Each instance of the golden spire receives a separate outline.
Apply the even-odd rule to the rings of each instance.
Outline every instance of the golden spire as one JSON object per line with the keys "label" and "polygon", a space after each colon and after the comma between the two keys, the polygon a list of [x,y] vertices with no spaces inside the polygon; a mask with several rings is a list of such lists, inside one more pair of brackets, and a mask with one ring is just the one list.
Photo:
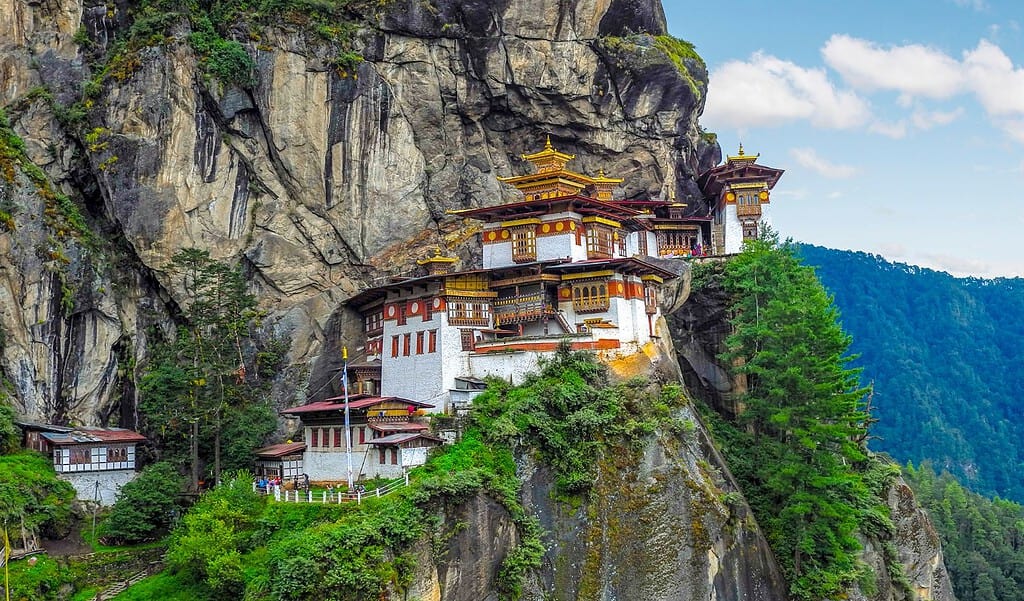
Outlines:
{"label": "golden spire", "polygon": [[554,148],[550,139],[550,135],[547,135],[544,149],[536,153],[520,155],[522,158],[532,163],[537,168],[538,173],[542,173],[560,171],[564,169],[567,162],[576,157],[574,155],[561,152]]}
{"label": "golden spire", "polygon": [[727,156],[727,161],[730,163],[735,162],[739,162],[754,163],[759,156],[759,153],[755,155],[747,155],[744,150],[742,143],[739,143],[738,155],[731,155]]}

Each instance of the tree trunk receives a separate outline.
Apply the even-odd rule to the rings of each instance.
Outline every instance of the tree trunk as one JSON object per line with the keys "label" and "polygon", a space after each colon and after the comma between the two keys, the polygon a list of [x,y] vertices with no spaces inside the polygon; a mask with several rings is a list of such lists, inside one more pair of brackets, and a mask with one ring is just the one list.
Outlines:
{"label": "tree trunk", "polygon": [[198,419],[192,422],[191,431],[191,483],[195,490],[199,491],[199,457],[198,440],[199,430]]}

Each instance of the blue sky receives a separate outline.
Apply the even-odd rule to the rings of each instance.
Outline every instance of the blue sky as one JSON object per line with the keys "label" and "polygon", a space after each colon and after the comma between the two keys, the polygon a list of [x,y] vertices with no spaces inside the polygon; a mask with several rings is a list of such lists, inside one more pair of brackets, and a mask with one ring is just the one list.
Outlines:
{"label": "blue sky", "polygon": [[787,170],[772,196],[774,226],[783,236],[829,247],[873,252],[894,260],[976,277],[1024,276],[1024,4],[1017,0],[858,0],[851,2],[798,0],[707,2],[664,0],[670,33],[693,43],[709,67],[710,84],[702,126],[718,134],[724,153],[734,154],[741,141],[747,152],[761,153],[760,163]]}

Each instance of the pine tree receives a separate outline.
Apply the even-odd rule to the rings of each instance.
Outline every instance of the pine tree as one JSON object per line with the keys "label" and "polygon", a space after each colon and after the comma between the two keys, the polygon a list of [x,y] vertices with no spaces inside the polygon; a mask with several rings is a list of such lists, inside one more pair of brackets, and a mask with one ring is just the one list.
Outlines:
{"label": "pine tree", "polygon": [[868,418],[863,406],[867,390],[859,385],[859,371],[848,367],[850,338],[841,330],[836,309],[810,269],[800,264],[790,244],[782,244],[772,235],[748,244],[744,252],[726,264],[723,283],[735,301],[732,307],[734,332],[726,341],[728,351],[723,355],[739,380],[747,383],[739,398],[742,411],[737,421],[757,458],[739,462],[749,471],[740,475],[753,489],[754,505],[762,509],[759,516],[789,578],[794,599],[824,599],[839,593],[858,577],[862,569],[855,556],[860,548],[856,538],[860,514],[870,494],[862,476],[855,467],[866,459],[865,441]]}
{"label": "pine tree", "polygon": [[172,273],[179,278],[185,294],[182,310],[182,321],[175,338],[157,349],[143,379],[143,408],[150,430],[159,431],[160,439],[173,455],[181,454],[187,445],[193,485],[200,479],[200,445],[203,427],[211,438],[214,481],[219,480],[221,469],[222,434],[230,424],[225,422],[226,417],[242,418],[258,426],[257,440],[274,428],[268,407],[258,405],[257,389],[254,384],[258,374],[257,363],[246,359],[245,346],[251,344],[250,329],[258,318],[255,298],[247,292],[243,276],[239,271],[211,258],[208,252],[196,249],[184,249],[171,258]]}

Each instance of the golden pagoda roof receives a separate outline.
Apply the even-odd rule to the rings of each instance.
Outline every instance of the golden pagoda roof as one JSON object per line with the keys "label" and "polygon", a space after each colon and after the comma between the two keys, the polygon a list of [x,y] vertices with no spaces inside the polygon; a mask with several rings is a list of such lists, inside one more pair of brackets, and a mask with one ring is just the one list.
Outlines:
{"label": "golden pagoda roof", "polygon": [[597,176],[591,178],[594,184],[619,184],[625,181],[621,178],[607,178],[604,171],[602,167],[598,172]]}
{"label": "golden pagoda roof", "polygon": [[546,171],[561,170],[569,160],[575,159],[575,155],[561,152],[555,149],[551,143],[550,136],[547,136],[544,149],[536,153],[520,155],[522,158],[534,164],[541,172]]}
{"label": "golden pagoda roof", "polygon": [[728,155],[726,160],[730,163],[739,162],[755,162],[759,156],[759,153],[755,155],[749,155],[745,154],[742,143],[739,143],[738,155]]}

